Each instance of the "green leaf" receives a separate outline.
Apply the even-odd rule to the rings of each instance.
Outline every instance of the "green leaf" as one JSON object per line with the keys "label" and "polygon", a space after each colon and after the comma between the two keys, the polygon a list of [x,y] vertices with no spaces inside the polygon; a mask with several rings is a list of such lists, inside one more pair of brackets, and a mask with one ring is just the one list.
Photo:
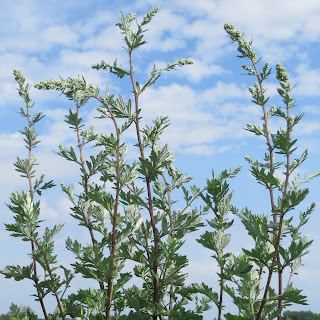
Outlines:
{"label": "green leaf", "polygon": [[218,254],[222,254],[224,248],[229,244],[231,236],[231,234],[223,234],[223,233],[224,232],[222,230],[211,232],[206,231],[205,234],[201,235],[200,238],[195,240],[200,243],[205,247],[211,250],[212,250]]}
{"label": "green leaf", "polygon": [[38,112],[33,118],[30,122],[30,124],[31,126],[38,122],[42,119],[43,119],[45,115],[42,115],[42,112]]}
{"label": "green leaf", "polygon": [[66,248],[74,253],[76,256],[80,256],[80,255],[82,251],[82,247],[80,243],[76,240],[73,242],[69,236],[66,241]]}
{"label": "green leaf", "polygon": [[19,131],[27,138],[23,139],[26,144],[26,148],[30,150],[30,149],[35,148],[38,143],[40,143],[40,140],[36,140],[38,135],[36,133],[34,128],[25,127],[24,130],[25,131]]}
{"label": "green leaf", "polygon": [[17,168],[15,170],[18,172],[22,173],[21,177],[30,178],[28,177],[33,178],[35,173],[35,170],[33,170],[33,166],[38,165],[36,162],[36,159],[34,155],[31,155],[30,163],[29,164],[29,159],[26,159],[22,160],[17,157],[17,160],[15,164],[14,162],[14,166]]}
{"label": "green leaf", "polygon": [[81,127],[80,125],[82,121],[82,119],[78,117],[78,112],[72,112],[71,108],[70,110],[69,108],[69,115],[66,115],[66,120],[63,120],[67,123],[70,124],[70,128],[76,130]]}
{"label": "green leaf", "polygon": [[53,229],[51,231],[48,227],[47,229],[46,227],[43,238],[45,244],[48,245],[51,243],[53,243],[53,240],[54,236],[60,232],[64,225],[64,224],[60,225],[55,225]]}
{"label": "green leaf", "polygon": [[126,71],[127,70],[122,69],[122,66],[118,67],[117,60],[118,59],[116,59],[113,65],[108,64],[102,60],[100,64],[96,64],[92,65],[92,68],[95,69],[100,70],[98,69],[108,70],[109,68],[110,73],[112,73],[116,75],[120,78],[122,78],[127,75],[128,76],[130,76],[130,72]]}
{"label": "green leaf", "polygon": [[197,291],[195,292],[200,293],[206,296],[213,302],[218,306],[219,303],[218,298],[218,293],[212,291],[212,288],[209,287],[204,283],[202,281],[201,285],[192,283],[192,287]]}
{"label": "green leaf", "polygon": [[81,164],[78,160],[74,150],[71,146],[69,150],[65,148],[61,145],[59,145],[60,152],[57,152],[57,154],[63,157],[67,160],[75,162],[81,165]]}
{"label": "green leaf", "polygon": [[291,154],[298,148],[291,148],[296,144],[297,140],[298,139],[292,140],[291,137],[290,132],[286,131],[288,130],[283,130],[279,131],[278,129],[277,134],[271,134],[271,136],[273,143],[274,148],[280,150],[275,153],[286,155],[287,154]]}
{"label": "green leaf", "polygon": [[90,199],[95,201],[101,205],[109,212],[113,214],[115,205],[115,201],[111,193],[105,193],[101,190],[97,191],[96,189],[95,191],[89,192],[88,195]]}
{"label": "green leaf", "polygon": [[14,278],[16,282],[24,279],[32,279],[33,265],[33,263],[32,262],[29,266],[23,267],[22,268],[18,265],[19,266],[8,266],[4,268],[6,269],[0,270],[0,272],[7,278]]}
{"label": "green leaf", "polygon": [[[155,181],[157,175],[161,173],[163,167],[167,167],[174,159],[172,156],[174,151],[168,150],[167,143],[162,150],[158,145],[155,145],[153,150],[151,151],[151,155],[149,159],[144,159],[140,157],[139,158],[141,162],[141,166],[139,170],[138,171],[145,176],[147,180],[154,181]],[[147,172],[144,170],[147,169]]]}
{"label": "green leaf", "polygon": [[52,180],[48,182],[43,183],[43,180],[45,176],[43,173],[38,181],[38,179],[36,179],[33,189],[35,193],[36,192],[40,195],[42,194],[42,190],[45,190],[53,187],[56,186],[53,182]]}
{"label": "green leaf", "polygon": [[233,315],[230,315],[232,314],[228,313],[224,315],[225,319],[228,320],[251,320],[251,318],[243,316],[235,315],[237,316]]}

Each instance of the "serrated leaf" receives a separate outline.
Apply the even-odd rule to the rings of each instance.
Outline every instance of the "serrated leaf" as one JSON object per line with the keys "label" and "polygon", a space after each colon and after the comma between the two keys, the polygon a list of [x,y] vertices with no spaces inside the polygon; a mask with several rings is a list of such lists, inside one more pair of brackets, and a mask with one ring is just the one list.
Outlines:
{"label": "serrated leaf", "polygon": [[25,267],[17,266],[8,266],[4,268],[6,269],[0,270],[0,272],[7,278],[13,278],[17,281],[20,281],[27,278],[28,279],[32,279],[33,265],[33,263],[29,264],[31,265]]}

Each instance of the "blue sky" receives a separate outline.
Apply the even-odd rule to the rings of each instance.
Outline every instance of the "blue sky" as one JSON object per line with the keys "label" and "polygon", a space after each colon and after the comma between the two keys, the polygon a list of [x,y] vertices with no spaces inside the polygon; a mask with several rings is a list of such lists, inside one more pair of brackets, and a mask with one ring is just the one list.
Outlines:
{"label": "blue sky", "polygon": [[[156,116],[169,115],[172,124],[164,134],[162,143],[168,143],[170,148],[175,150],[175,166],[193,178],[192,184],[202,187],[211,176],[212,169],[218,173],[223,170],[243,166],[242,170],[230,183],[230,189],[234,189],[233,205],[241,209],[246,206],[255,213],[270,213],[268,192],[251,177],[245,155],[262,161],[266,147],[265,141],[243,130],[247,123],[260,124],[261,110],[251,100],[247,87],[253,84],[254,78],[242,76],[241,65],[246,62],[237,58],[236,45],[231,43],[223,28],[225,22],[231,23],[249,39],[254,38],[253,47],[264,63],[268,61],[273,68],[272,76],[265,83],[271,104],[282,105],[276,90],[278,86],[274,73],[276,63],[280,62],[291,76],[291,82],[297,85],[292,94],[298,101],[293,114],[305,113],[294,134],[298,141],[297,158],[307,148],[310,155],[299,171],[302,175],[319,171],[320,85],[319,41],[320,37],[320,4],[318,0],[297,1],[212,0],[138,1],[51,1],[1,1],[0,6],[0,123],[0,223],[0,270],[7,265],[26,265],[29,261],[30,245],[11,237],[2,224],[14,221],[4,202],[8,202],[12,191],[26,189],[28,183],[15,172],[13,164],[17,156],[26,158],[26,151],[20,132],[26,124],[17,112],[24,102],[18,94],[13,69],[20,69],[28,82],[34,84],[42,80],[84,76],[87,82],[98,85],[103,93],[107,84],[114,95],[122,94],[126,99],[130,97],[129,79],[120,81],[108,72],[92,70],[91,65],[100,61],[113,62],[116,58],[124,67],[128,65],[127,53],[121,48],[124,44],[118,26],[120,9],[125,15],[136,11],[138,19],[159,4],[160,10],[149,25],[145,37],[147,44],[133,54],[137,80],[145,81],[154,64],[161,67],[180,58],[192,58],[195,64],[166,73],[141,96],[142,125],[150,124]],[[80,173],[77,166],[67,162],[54,153],[60,144],[67,145],[75,139],[74,134],[63,120],[69,108],[74,109],[74,103],[54,91],[44,92],[32,88],[30,94],[35,105],[34,112],[42,110],[46,115],[37,128],[42,145],[35,150],[39,164],[38,173],[45,173],[48,179],[53,179],[58,186],[41,197],[41,214],[46,220],[43,227],[66,222],[65,227],[57,237],[55,243],[59,263],[67,266],[74,261],[72,254],[65,249],[65,239],[69,236],[87,243],[90,235],[69,216],[70,203],[60,189],[59,182],[76,183]],[[320,313],[318,297],[320,282],[320,238],[319,233],[320,207],[317,207],[303,230],[314,241],[309,254],[303,258],[304,268],[293,279],[294,286],[303,289],[311,306],[293,306],[290,310],[309,310]],[[211,253],[194,240],[207,229],[202,230],[188,237],[183,251],[189,257],[188,282],[206,282],[218,291],[216,262],[210,257]],[[30,306],[39,313],[40,307],[30,295],[35,293],[31,281],[15,282],[0,275],[0,313],[7,312],[11,303]],[[232,235],[229,250],[237,254],[252,244],[240,222],[236,221],[231,230]],[[111,123],[95,119],[97,103],[91,102],[82,109],[82,116],[88,125],[95,124],[97,133],[112,130]],[[308,184],[310,193],[300,210],[304,209],[313,201],[320,202],[318,179]],[[71,286],[70,294],[80,287],[95,287],[97,284],[77,278]],[[271,119],[271,131],[284,125],[276,119]],[[139,155],[134,148],[129,148],[128,159],[135,159]],[[226,310],[234,311],[234,306],[226,299]],[[54,299],[47,298],[50,311],[54,308]],[[135,131],[129,130],[125,137],[132,140]],[[214,308],[206,316],[210,319],[217,314]],[[180,202],[175,209],[183,207],[184,203]],[[299,210],[292,214],[298,217]]]}

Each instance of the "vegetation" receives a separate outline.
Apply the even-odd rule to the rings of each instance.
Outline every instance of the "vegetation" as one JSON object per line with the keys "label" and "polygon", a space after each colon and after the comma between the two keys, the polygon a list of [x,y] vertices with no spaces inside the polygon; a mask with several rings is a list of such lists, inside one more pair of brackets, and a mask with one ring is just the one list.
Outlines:
{"label": "vegetation", "polygon": [[320,314],[317,314],[310,311],[285,311],[283,314],[282,320],[320,320]]}
{"label": "vegetation", "polygon": [[[315,207],[315,202],[298,216],[300,220],[297,226],[293,225],[290,213],[308,196],[309,190],[299,186],[318,176],[320,172],[302,178],[298,175],[293,179],[292,174],[307,158],[307,150],[293,160],[297,139],[293,138],[293,128],[302,120],[302,115],[291,115],[296,102],[291,96],[292,87],[286,70],[279,62],[276,66],[276,77],[281,88],[277,88],[284,107],[268,106],[269,97],[265,96],[264,81],[272,74],[268,62],[258,71],[259,60],[250,44],[230,23],[223,26],[232,41],[237,42],[240,56],[249,62],[241,67],[257,81],[249,89],[253,101],[260,109],[262,126],[247,124],[247,131],[263,138],[268,147],[262,163],[246,155],[252,175],[266,190],[270,206],[264,214],[252,213],[247,207],[240,211],[231,204],[232,194],[226,180],[235,177],[242,167],[216,174],[212,169],[212,176],[202,188],[185,186],[192,179],[174,167],[173,151],[160,143],[160,137],[171,121],[165,115],[155,119],[152,126],[140,127],[143,111],[139,98],[165,72],[194,63],[189,59],[180,59],[161,69],[154,67],[144,84],[138,82],[133,60],[133,52],[145,43],[143,36],[146,27],[160,7],[156,7],[143,17],[143,21],[139,24],[134,13],[126,17],[121,13],[118,25],[124,36],[128,58],[128,67],[103,62],[92,65],[93,69],[104,70],[128,81],[133,98],[126,101],[122,96],[114,97],[106,86],[105,97],[100,95],[100,89],[86,82],[84,77],[42,81],[34,86],[40,90],[57,90],[75,103],[64,120],[74,132],[75,142],[73,146],[59,146],[58,154],[79,167],[81,191],[74,195],[74,186],[61,183],[61,188],[72,203],[71,216],[90,233],[90,243],[85,245],[68,237],[65,247],[76,256],[72,271],[60,264],[61,277],[56,273],[58,261],[54,251],[54,238],[64,224],[45,229],[41,237],[38,232],[41,222],[39,197],[44,190],[54,187],[53,181],[44,182],[44,174],[36,180],[35,173],[36,159],[32,152],[39,142],[33,126],[44,117],[41,112],[31,116],[30,84],[24,85],[25,79],[20,70],[14,70],[15,78],[19,85],[19,94],[26,102],[20,113],[28,123],[22,132],[28,152],[26,160],[17,158],[16,169],[29,182],[27,191],[13,192],[8,207],[14,215],[14,223],[6,224],[6,229],[13,236],[29,242],[32,261],[28,266],[8,266],[0,272],[7,278],[30,279],[36,289],[36,298],[39,302],[45,319],[50,320],[77,318],[91,320],[114,319],[129,320],[201,320],[203,312],[215,305],[219,320],[224,316],[228,320],[282,320],[282,310],[294,303],[306,305],[306,298],[299,289],[293,287],[291,279],[302,265],[301,258],[306,254],[311,243],[300,231]],[[205,283],[186,285],[184,269],[188,264],[188,257],[179,253],[186,235],[204,226],[201,217],[210,213],[212,218],[206,220],[213,231],[207,231],[196,241],[211,251],[219,267],[219,285],[217,293]],[[233,220],[228,221],[229,211],[240,219],[255,243],[251,250],[244,249],[238,257],[227,250],[232,234],[226,232],[233,224]],[[81,116],[84,107],[91,99],[99,103],[98,111],[101,121],[109,121],[112,125],[112,132],[97,134],[92,127],[86,128]],[[97,289],[83,289],[64,297],[76,273],[95,282]],[[133,128],[139,155],[132,164],[126,158],[129,143],[124,142],[123,134],[129,127]],[[10,318],[17,320],[37,320],[33,311],[11,305]],[[238,309],[238,314],[223,313],[225,293],[229,295]],[[57,306],[52,315],[46,310],[45,297],[53,293]],[[271,119],[279,117],[285,128],[270,133]],[[184,195],[182,210],[174,210],[176,191]],[[143,281],[142,287],[125,287],[133,276]],[[132,272],[121,272],[127,260],[135,263]],[[203,207],[191,207],[195,199],[203,199]],[[272,289],[271,284],[272,277],[277,277],[279,287]],[[192,300],[197,304],[193,311],[186,307]],[[283,284],[284,271],[289,275],[289,283]],[[89,154],[88,144],[97,151]],[[39,268],[44,270],[44,277],[40,278]],[[278,171],[283,172],[282,181],[278,176]],[[285,237],[291,241],[287,246],[284,242]],[[122,314],[129,309],[129,316]],[[136,28],[130,28],[134,20]]]}

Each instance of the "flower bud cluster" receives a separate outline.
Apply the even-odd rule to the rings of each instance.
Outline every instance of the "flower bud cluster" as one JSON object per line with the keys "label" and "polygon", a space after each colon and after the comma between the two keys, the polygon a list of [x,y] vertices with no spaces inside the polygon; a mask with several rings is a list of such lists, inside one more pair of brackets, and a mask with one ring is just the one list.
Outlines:
{"label": "flower bud cluster", "polygon": [[143,24],[149,23],[154,15],[156,14],[160,7],[161,6],[158,6],[156,7],[144,16]]}
{"label": "flower bud cluster", "polygon": [[248,88],[253,98],[256,99],[259,97],[260,91],[258,85],[258,84],[256,81],[254,84],[254,87],[250,87]]}
{"label": "flower bud cluster", "polygon": [[[277,74],[276,78],[279,80],[281,88],[284,90],[287,95],[290,93],[292,86],[290,82],[288,82],[289,78],[290,78],[286,71],[286,68],[282,67],[282,66],[279,62],[276,67],[277,73]],[[278,89],[278,91],[282,97],[283,95],[284,97],[284,92],[280,93]]]}
{"label": "flower bud cluster", "polygon": [[286,68],[284,67],[279,63],[278,62],[276,68],[277,74],[276,78],[280,81],[288,82],[287,81],[289,80],[289,76],[286,71]]}
{"label": "flower bud cluster", "polygon": [[229,24],[225,24],[224,27],[225,31],[229,34],[231,39],[234,41],[238,42],[238,46],[237,50],[241,53],[242,53],[243,57],[247,57],[255,62],[256,62],[256,54],[253,50],[252,52],[251,44],[246,39],[242,37],[240,31],[235,29],[233,25]]}
{"label": "flower bud cluster", "polygon": [[[245,160],[246,160],[252,164],[254,164],[254,160],[250,157],[247,155],[245,156]],[[248,125],[249,127],[249,124]]]}
{"label": "flower bud cluster", "polygon": [[68,86],[68,82],[64,80],[56,81],[50,79],[46,81],[42,81],[34,85],[35,88],[45,90],[50,90],[52,89],[62,91],[62,90],[67,88]]}
{"label": "flower bud cluster", "polygon": [[127,18],[126,20],[129,25],[130,25],[130,24],[136,17],[136,13],[130,13]]}
{"label": "flower bud cluster", "polygon": [[189,64],[193,64],[193,61],[190,59],[179,59],[177,62],[178,65],[181,66]]}

